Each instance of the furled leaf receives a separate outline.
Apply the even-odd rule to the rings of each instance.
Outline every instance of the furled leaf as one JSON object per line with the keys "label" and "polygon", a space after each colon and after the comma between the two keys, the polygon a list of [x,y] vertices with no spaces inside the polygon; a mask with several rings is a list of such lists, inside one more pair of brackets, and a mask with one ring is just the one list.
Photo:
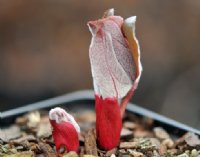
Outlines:
{"label": "furled leaf", "polygon": [[123,31],[127,40],[128,40],[129,46],[131,50],[133,59],[134,60],[135,72],[135,79],[133,87],[133,89],[136,89],[140,78],[141,77],[142,67],[140,59],[140,50],[138,41],[135,35],[135,28],[136,16],[134,16],[127,18],[124,22],[122,28]]}
{"label": "furled leaf", "polygon": [[[135,89],[139,80],[141,72],[141,67],[139,51],[139,46],[136,38],[135,37],[134,28],[135,24],[133,20],[126,20],[124,21],[122,17],[118,16],[113,16],[113,8],[104,13],[104,15],[102,19],[96,21],[92,21],[88,23],[88,25],[92,34],[92,39],[89,51],[93,80],[96,94],[100,94],[103,98],[110,97],[116,97],[117,99],[121,99],[125,97],[131,89]],[[121,30],[123,26],[123,31]],[[125,39],[124,35],[127,37]]]}

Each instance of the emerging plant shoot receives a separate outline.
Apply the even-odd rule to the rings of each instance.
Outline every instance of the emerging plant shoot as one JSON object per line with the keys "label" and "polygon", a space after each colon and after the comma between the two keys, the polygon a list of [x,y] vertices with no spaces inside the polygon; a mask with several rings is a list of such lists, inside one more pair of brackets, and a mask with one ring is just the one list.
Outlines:
{"label": "emerging plant shoot", "polygon": [[59,155],[60,155],[60,149],[65,147],[66,151],[75,151],[77,152],[79,148],[79,140],[78,135],[80,132],[80,128],[79,126],[74,119],[72,115],[68,114],[64,109],[57,107],[55,108],[50,110],[49,115],[50,122],[52,126],[53,130],[52,135],[56,146],[56,150]]}
{"label": "emerging plant shoot", "polygon": [[88,23],[89,29],[92,35],[92,38],[89,50],[90,61],[96,100],[95,104],[96,112],[96,124],[97,138],[99,146],[103,149],[108,150],[116,147],[118,143],[120,138],[120,134],[122,126],[122,117],[128,102],[132,96],[134,92],[137,87],[141,74],[142,68],[140,60],[140,51],[138,42],[135,36],[135,28],[136,16],[130,17],[124,20],[121,16],[114,16],[114,9],[110,9],[105,12],[103,18],[95,21],[89,21]]}

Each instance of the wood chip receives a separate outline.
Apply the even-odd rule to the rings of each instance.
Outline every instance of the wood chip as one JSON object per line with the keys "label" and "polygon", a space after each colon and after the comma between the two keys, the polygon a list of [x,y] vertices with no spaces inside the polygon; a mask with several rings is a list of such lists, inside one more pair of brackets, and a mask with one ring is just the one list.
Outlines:
{"label": "wood chip", "polygon": [[45,155],[45,157],[57,157],[56,153],[55,152],[48,144],[41,142],[39,144],[40,149],[42,150]]}
{"label": "wood chip", "polygon": [[79,156],[82,157],[84,156],[84,151],[85,153],[84,147],[81,147],[80,150]]}
{"label": "wood chip", "polygon": [[126,149],[131,148],[135,148],[137,146],[137,142],[121,142],[119,146],[121,148],[125,148]]}
{"label": "wood chip", "polygon": [[18,143],[23,143],[25,141],[30,141],[28,142],[33,141],[37,142],[35,141],[37,141],[35,137],[32,135],[26,135],[22,137],[14,140],[11,140],[11,142]]}
{"label": "wood chip", "polygon": [[89,155],[91,155],[98,156],[97,149],[96,140],[96,136],[95,131],[94,129],[90,129],[85,135],[85,153]]}

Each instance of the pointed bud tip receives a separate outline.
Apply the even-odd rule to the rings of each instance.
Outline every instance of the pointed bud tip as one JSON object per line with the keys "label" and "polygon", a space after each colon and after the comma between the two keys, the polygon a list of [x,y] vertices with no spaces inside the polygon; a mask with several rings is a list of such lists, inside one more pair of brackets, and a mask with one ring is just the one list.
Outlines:
{"label": "pointed bud tip", "polygon": [[88,26],[91,33],[93,36],[95,34],[97,26],[96,28],[96,24],[95,26],[94,21],[90,21],[87,23],[87,27]]}
{"label": "pointed bud tip", "polygon": [[128,25],[129,26],[133,26],[134,23],[135,25],[136,19],[138,17],[135,16],[131,16],[133,17],[130,17],[124,20],[124,24]]}
{"label": "pointed bud tip", "polygon": [[110,8],[112,9],[107,9],[109,10],[105,11],[103,17],[106,18],[104,17],[114,16],[114,8]]}

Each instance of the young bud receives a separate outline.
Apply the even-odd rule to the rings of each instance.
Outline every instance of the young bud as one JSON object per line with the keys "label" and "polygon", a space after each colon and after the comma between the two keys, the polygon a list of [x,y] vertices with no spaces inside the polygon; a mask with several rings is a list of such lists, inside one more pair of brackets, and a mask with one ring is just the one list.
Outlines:
{"label": "young bud", "polygon": [[60,154],[60,149],[64,147],[66,150],[67,151],[75,151],[77,152],[79,148],[79,140],[78,135],[80,132],[80,128],[79,126],[74,119],[72,115],[68,114],[64,109],[57,107],[55,108],[50,110],[49,115],[49,119],[53,129],[52,134],[55,143],[56,149],[58,154]]}

